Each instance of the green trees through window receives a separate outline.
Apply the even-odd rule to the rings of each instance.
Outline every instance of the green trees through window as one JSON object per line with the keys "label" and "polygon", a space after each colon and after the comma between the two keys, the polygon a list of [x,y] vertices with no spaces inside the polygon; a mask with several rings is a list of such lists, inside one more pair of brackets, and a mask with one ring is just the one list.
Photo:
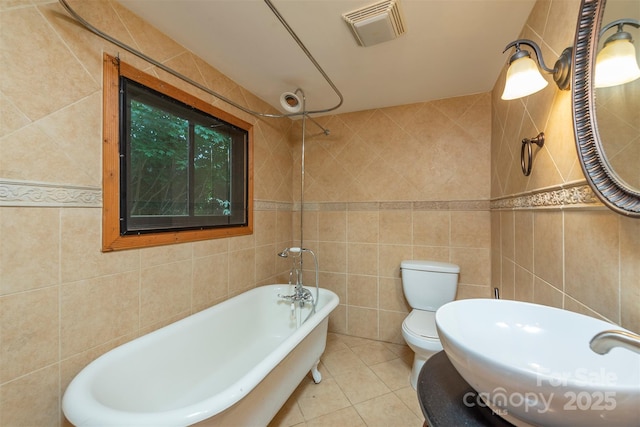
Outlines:
{"label": "green trees through window", "polygon": [[130,167],[129,176],[130,182],[128,198],[129,209],[131,216],[160,215],[188,215],[188,177],[189,163],[188,159],[189,145],[188,137],[189,121],[177,116],[133,99],[130,103]]}
{"label": "green trees through window", "polygon": [[123,214],[122,233],[151,231],[181,227],[193,227],[198,228],[241,224],[246,223],[246,193],[243,189],[246,169],[246,131],[123,77],[120,84],[125,113],[121,152],[125,154],[122,167],[124,171],[122,195],[126,197],[121,206],[127,210]]}

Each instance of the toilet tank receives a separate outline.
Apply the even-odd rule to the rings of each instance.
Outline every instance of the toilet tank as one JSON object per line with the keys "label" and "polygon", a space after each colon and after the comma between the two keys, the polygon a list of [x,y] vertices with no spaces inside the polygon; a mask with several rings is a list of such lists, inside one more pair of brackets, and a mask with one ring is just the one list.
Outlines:
{"label": "toilet tank", "polygon": [[435,311],[441,306],[455,299],[460,268],[457,265],[443,262],[419,260],[407,260],[401,262],[402,284],[405,297],[412,308],[422,310]]}

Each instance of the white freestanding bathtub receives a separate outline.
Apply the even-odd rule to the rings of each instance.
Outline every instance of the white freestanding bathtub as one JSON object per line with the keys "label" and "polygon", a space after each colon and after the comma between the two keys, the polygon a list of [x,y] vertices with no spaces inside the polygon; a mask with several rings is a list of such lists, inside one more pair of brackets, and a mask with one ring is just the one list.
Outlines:
{"label": "white freestanding bathtub", "polygon": [[[111,350],[88,365],[74,378],[64,394],[62,406],[66,418],[76,426],[185,426],[189,425],[236,426],[265,426],[279,410],[307,373],[311,370],[315,381],[320,381],[317,363],[325,348],[329,314],[338,304],[337,294],[321,288],[316,311],[305,323],[311,305],[292,312],[291,303],[282,300],[277,294],[290,295],[293,287],[289,285],[269,285],[256,288]],[[317,289],[309,288],[314,297]]]}

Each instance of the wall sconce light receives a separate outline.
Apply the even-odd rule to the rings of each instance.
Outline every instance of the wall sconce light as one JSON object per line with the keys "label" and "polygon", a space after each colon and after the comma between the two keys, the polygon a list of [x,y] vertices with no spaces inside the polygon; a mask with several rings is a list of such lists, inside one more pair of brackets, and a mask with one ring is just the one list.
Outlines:
{"label": "wall sconce light", "polygon": [[640,69],[637,62],[636,53],[631,34],[622,30],[624,25],[630,25],[636,28],[640,28],[640,21],[633,19],[620,19],[610,23],[602,28],[598,37],[602,38],[605,32],[611,28],[617,27],[617,31],[605,40],[602,50],[597,54],[594,83],[596,88],[610,87],[627,83],[640,78]]}
{"label": "wall sconce light", "polygon": [[[553,78],[557,85],[561,90],[568,90],[570,86],[570,74],[571,65],[572,47],[566,48],[562,53],[556,62],[553,69],[548,68],[545,64],[539,46],[533,41],[526,39],[519,39],[508,44],[503,52],[505,52],[510,48],[515,46],[516,50],[509,60],[509,67],[507,71],[505,88],[501,98],[504,100],[510,100],[519,98],[530,95],[542,89],[547,86],[547,82],[540,73],[538,67],[547,73],[552,74]],[[533,48],[536,54],[538,64],[532,59],[529,52],[520,48],[520,44],[529,46]]]}

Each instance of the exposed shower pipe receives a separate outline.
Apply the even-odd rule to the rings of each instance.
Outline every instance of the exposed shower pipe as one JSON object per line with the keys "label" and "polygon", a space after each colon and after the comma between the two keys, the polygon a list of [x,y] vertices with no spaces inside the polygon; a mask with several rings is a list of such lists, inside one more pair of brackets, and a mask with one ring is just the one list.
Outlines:
{"label": "exposed shower pipe", "polygon": [[307,114],[306,113],[306,97],[303,89],[297,88],[294,93],[288,92],[283,93],[281,97],[281,104],[285,110],[293,112],[302,112],[302,124],[301,147],[301,163],[300,214],[300,247],[303,248],[303,232],[304,226],[303,221],[304,199],[305,171],[305,145],[306,123]]}
{"label": "exposed shower pipe", "polygon": [[[300,200],[300,247],[303,248],[303,221],[304,199],[305,170],[305,143],[306,121],[307,113],[302,115],[302,126],[301,149],[301,177]],[[306,109],[306,100],[305,95],[302,89],[296,89],[296,94],[299,90],[302,96],[302,107],[303,113],[305,113]],[[301,268],[302,266],[302,257],[301,259]]]}
{"label": "exposed shower pipe", "polygon": [[[307,116],[306,109],[306,97],[303,89],[297,88],[294,93],[288,92],[283,93],[280,98],[281,104],[285,110],[293,112],[302,112],[301,158],[301,170],[300,193],[300,248],[303,248],[304,240],[304,197],[305,175],[305,154],[306,120]],[[300,267],[303,268],[302,256],[300,259]],[[282,256],[284,252],[280,254]]]}
{"label": "exposed shower pipe", "polygon": [[[93,33],[170,74],[238,109],[246,113],[259,117],[276,118],[292,117],[302,115],[304,120],[305,115],[330,112],[340,107],[343,102],[343,97],[341,93],[308,50],[293,30],[275,7],[270,0],[264,0],[267,5],[307,56],[334,91],[339,99],[339,103],[330,108],[318,110],[308,111],[300,113],[276,114],[257,112],[241,105],[230,99],[212,90],[157,61],[134,48],[118,40],[96,28],[79,15],[65,0],[57,0],[69,14],[73,18],[84,27]],[[322,129],[325,135],[329,135],[329,130],[325,128],[310,117],[309,117],[314,123]]]}

